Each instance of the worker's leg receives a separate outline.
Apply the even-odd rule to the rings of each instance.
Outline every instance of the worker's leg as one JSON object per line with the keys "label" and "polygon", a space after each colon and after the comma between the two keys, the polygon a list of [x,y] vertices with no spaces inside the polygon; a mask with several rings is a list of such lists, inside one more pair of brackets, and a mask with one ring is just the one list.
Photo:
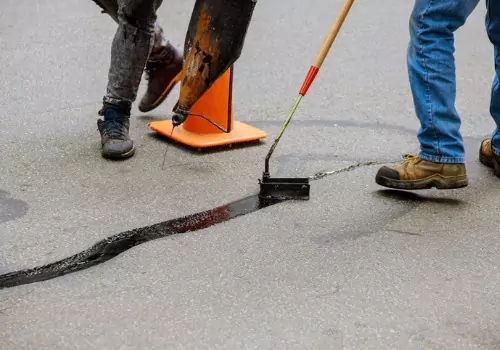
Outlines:
{"label": "worker's leg", "polygon": [[[170,44],[165,36],[162,28],[156,20],[154,30],[154,40],[152,49],[150,57],[151,61],[155,61],[156,62],[161,59],[164,58],[166,50],[170,50]],[[104,13],[108,14],[113,20],[119,23],[118,14],[118,0],[93,0],[97,5],[101,7]]]}
{"label": "worker's leg", "polygon": [[420,121],[421,127],[417,135],[420,142],[421,150],[418,157],[409,157],[400,167],[382,167],[378,173],[375,181],[382,186],[404,189],[443,188],[460,188],[468,185],[465,167],[465,155],[462,137],[460,133],[460,118],[455,108],[456,88],[454,52],[454,32],[464,24],[480,0],[416,0],[410,20],[410,39],[407,55],[408,72],[416,113]]}
{"label": "worker's leg", "polygon": [[407,60],[410,81],[416,112],[421,124],[418,136],[421,146],[419,157],[432,162],[443,163],[464,163],[465,154],[460,130],[461,120],[455,108],[456,90],[454,51],[454,32],[463,25],[468,17],[478,4],[479,0],[417,0],[410,21],[410,30],[411,38],[408,49]]}
{"label": "worker's leg", "polygon": [[[155,108],[163,102],[177,82],[180,82],[180,74],[182,69],[183,57],[181,52],[174,47],[167,39],[161,26],[160,26],[156,20],[154,28],[154,38],[152,49],[146,65],[146,70],[148,83],[146,92],[139,104],[139,109],[144,112],[149,111]],[[103,10],[106,13],[118,23],[118,0],[94,0]]]}
{"label": "worker's leg", "polygon": [[156,18],[156,10],[161,5],[161,0],[118,0],[119,7],[118,11],[119,25],[112,44],[111,55],[111,65],[109,71],[109,76],[107,93],[103,100],[105,104],[119,107],[124,113],[128,115],[132,104],[135,100],[144,68],[152,48]]}
{"label": "worker's leg", "polygon": [[123,158],[132,156],[135,152],[133,143],[129,136],[129,123],[130,111],[132,104],[135,100],[143,71],[152,47],[156,17],[156,11],[162,0],[118,0],[118,28],[113,41],[111,51],[111,63],[109,71],[107,92],[103,99],[104,106],[100,113],[104,116],[104,120],[99,120],[98,125],[101,136],[103,148],[102,152],[103,156],[113,158]]}
{"label": "worker's leg", "polygon": [[101,7],[103,13],[107,13],[114,21],[118,23],[118,0],[92,0],[100,7]]}
{"label": "worker's leg", "polygon": [[487,34],[491,42],[494,46],[494,54],[495,74],[492,87],[491,96],[490,112],[496,124],[496,129],[493,133],[492,137],[484,141],[481,146],[480,158],[483,163],[489,166],[494,167],[496,175],[500,177],[500,3],[495,0],[487,0],[486,3],[487,8],[486,23]]}

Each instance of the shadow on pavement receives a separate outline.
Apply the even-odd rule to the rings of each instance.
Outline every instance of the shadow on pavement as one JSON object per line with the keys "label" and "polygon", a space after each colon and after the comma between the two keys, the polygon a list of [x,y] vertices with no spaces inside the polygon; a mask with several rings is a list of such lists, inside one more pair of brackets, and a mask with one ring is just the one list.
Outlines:
{"label": "shadow on pavement", "polygon": [[397,190],[380,190],[375,192],[375,196],[382,197],[388,199],[402,201],[406,201],[418,203],[430,203],[446,205],[453,206],[459,206],[467,204],[467,203],[461,200],[452,198],[435,197],[431,197],[417,194],[413,192]]}

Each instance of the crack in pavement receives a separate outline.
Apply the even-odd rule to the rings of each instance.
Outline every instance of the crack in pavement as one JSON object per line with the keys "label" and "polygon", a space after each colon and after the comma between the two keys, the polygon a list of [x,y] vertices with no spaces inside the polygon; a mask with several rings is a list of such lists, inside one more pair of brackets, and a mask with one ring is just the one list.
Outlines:
{"label": "crack in pavement", "polygon": [[[48,280],[86,269],[103,263],[138,245],[157,239],[179,234],[201,230],[233,219],[240,216],[252,213],[270,206],[284,202],[289,200],[263,200],[257,194],[223,206],[206,211],[144,227],[123,232],[100,241],[91,247],[70,257],[47,265],[0,275],[0,290]],[[311,180],[318,180],[330,176],[346,172],[350,172],[362,167],[384,163],[378,162],[365,162],[355,164],[348,167],[332,171],[320,172],[310,177]]]}
{"label": "crack in pavement", "polygon": [[284,200],[264,200],[254,195],[229,204],[206,211],[152,225],[123,232],[112,236],[100,241],[91,247],[70,257],[47,265],[0,275],[0,290],[7,288],[49,280],[92,267],[103,263],[138,245],[154,240],[188,232],[192,232],[207,228],[282,202]]}
{"label": "crack in pavement", "polygon": [[351,172],[358,169],[359,168],[371,166],[376,165],[391,164],[399,162],[397,161],[384,161],[386,162],[378,161],[373,161],[371,162],[362,162],[343,168],[335,170],[322,172],[317,173],[309,178],[309,179],[313,181],[315,180],[319,180],[329,176],[340,174],[340,173]]}
{"label": "crack in pavement", "polygon": [[388,229],[387,232],[396,233],[405,235],[414,236],[424,237],[424,235],[420,233],[413,232],[400,230],[392,229]]}

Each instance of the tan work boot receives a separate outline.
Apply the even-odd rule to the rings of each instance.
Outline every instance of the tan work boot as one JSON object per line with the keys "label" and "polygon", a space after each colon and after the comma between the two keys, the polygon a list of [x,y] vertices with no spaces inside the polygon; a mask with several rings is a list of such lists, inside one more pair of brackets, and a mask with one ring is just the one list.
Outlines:
{"label": "tan work boot", "polygon": [[438,189],[451,189],[462,188],[468,186],[468,180],[466,172],[465,164],[455,164],[435,163],[427,161],[413,155],[407,155],[404,162],[400,166],[394,167],[389,167],[385,166],[380,168],[376,176],[376,183],[382,186],[398,189],[409,190],[429,189],[434,187]]}
{"label": "tan work boot", "polygon": [[479,159],[482,164],[493,169],[494,173],[497,177],[500,177],[500,157],[494,154],[492,148],[491,139],[489,138],[482,141],[479,153]]}

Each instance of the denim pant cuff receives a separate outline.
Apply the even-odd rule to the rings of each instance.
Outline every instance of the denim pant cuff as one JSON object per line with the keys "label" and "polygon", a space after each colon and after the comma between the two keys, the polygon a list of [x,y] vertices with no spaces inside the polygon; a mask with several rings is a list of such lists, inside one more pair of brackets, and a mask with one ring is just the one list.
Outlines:
{"label": "denim pant cuff", "polygon": [[426,154],[422,152],[420,152],[418,156],[418,157],[427,161],[436,163],[457,164],[461,164],[465,163],[465,158],[461,157],[457,158],[451,157],[435,156]]}
{"label": "denim pant cuff", "polygon": [[496,148],[492,146],[492,150],[493,152],[496,156],[500,156],[500,149]]}

